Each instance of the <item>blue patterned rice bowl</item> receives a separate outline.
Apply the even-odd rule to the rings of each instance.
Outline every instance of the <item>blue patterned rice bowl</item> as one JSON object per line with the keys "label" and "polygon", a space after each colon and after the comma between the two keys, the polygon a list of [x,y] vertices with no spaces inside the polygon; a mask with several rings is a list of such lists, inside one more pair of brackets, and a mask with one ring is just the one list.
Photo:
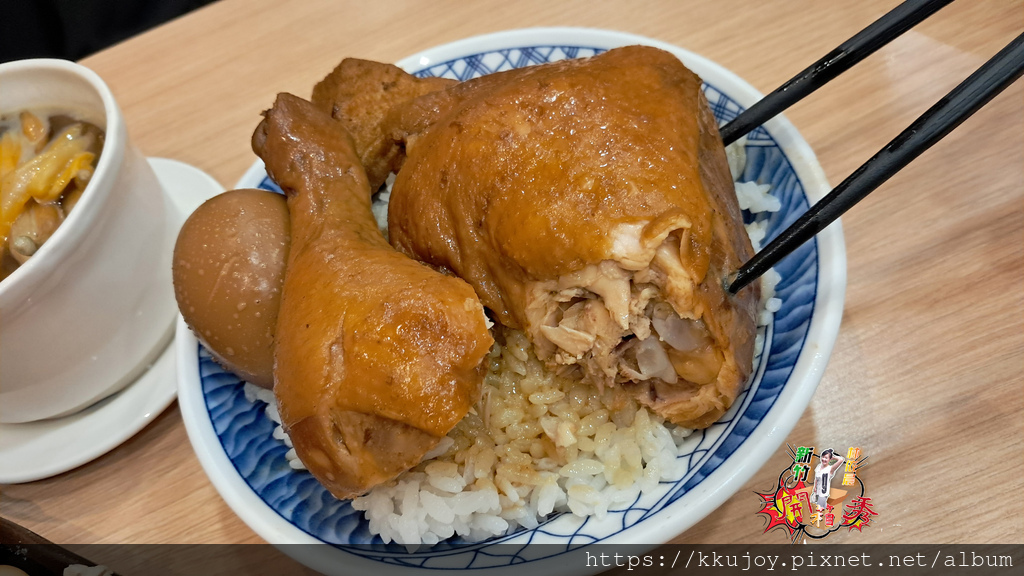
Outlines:
{"label": "blue patterned rice bowl", "polygon": [[[609,511],[600,520],[565,514],[553,516],[538,526],[475,543],[456,538],[412,551],[371,534],[367,521],[348,501],[337,501],[306,471],[293,469],[287,457],[288,447],[274,432],[276,425],[267,415],[264,403],[246,394],[245,385],[214,362],[180,320],[178,328],[179,399],[189,436],[207,474],[232,509],[261,536],[273,544],[327,544],[313,549],[283,548],[304,563],[324,573],[346,573],[354,569],[521,570],[523,562],[542,572],[572,573],[563,563],[569,555],[597,542],[651,546],[667,541],[696,523],[732,495],[774,453],[802,413],[818,383],[838,331],[845,284],[845,252],[838,222],[775,267],[781,278],[775,290],[780,304],[772,322],[760,329],[765,349],[755,360],[755,374],[726,415],[708,429],[696,431],[679,443],[678,476]],[[705,81],[704,91],[720,124],[729,121],[761,96],[740,78],[702,57],[658,41],[620,33],[586,29],[554,28],[513,31],[464,40],[429,50],[397,63],[419,76],[442,76],[464,80],[488,73],[562,59],[589,56],[619,45],[648,44],[673,52]],[[746,160],[740,180],[768,184],[781,209],[775,212],[744,213],[748,223],[756,220],[770,240],[830,189],[810,149],[789,122],[780,116],[750,134],[744,145]],[[258,161],[237,186],[275,188]]]}

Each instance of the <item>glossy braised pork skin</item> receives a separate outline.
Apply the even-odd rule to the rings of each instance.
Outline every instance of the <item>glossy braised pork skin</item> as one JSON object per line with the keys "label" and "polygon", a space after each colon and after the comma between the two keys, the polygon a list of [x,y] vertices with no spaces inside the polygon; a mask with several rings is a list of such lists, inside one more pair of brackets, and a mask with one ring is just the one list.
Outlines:
{"label": "glossy braised pork skin", "polygon": [[274,390],[282,421],[302,462],[338,499],[356,496],[412,467],[452,429],[478,399],[484,370],[481,362],[493,343],[482,307],[471,287],[460,279],[444,276],[392,249],[383,238],[370,211],[371,192],[351,140],[342,124],[298,97],[282,93],[253,136],[253,150],[264,160],[269,174],[286,192],[291,222],[291,236],[275,342]]}

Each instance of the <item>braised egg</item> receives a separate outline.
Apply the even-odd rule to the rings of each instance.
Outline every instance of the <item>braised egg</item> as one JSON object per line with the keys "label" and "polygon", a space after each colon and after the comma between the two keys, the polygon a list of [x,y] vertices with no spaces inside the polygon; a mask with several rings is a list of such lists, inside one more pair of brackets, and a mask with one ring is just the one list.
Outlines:
{"label": "braised egg", "polygon": [[173,256],[173,283],[178,306],[186,323],[218,362],[244,380],[266,388],[273,387],[273,360],[274,338],[286,261],[290,242],[290,227],[285,196],[264,190],[242,189],[225,192],[205,202],[187,219],[178,236]]}

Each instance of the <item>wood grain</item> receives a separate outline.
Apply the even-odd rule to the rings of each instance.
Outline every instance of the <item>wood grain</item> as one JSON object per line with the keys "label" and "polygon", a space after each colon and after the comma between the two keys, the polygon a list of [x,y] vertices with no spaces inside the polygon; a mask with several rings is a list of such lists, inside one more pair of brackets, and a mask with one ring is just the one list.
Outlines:
{"label": "wood grain", "polygon": [[[829,542],[872,543],[1024,542],[1024,257],[1024,83],[1019,82],[842,218],[848,255],[848,289],[841,333],[818,392],[785,441],[792,445],[861,446],[872,463],[862,474],[879,516],[864,532],[838,533]],[[281,90],[308,96],[314,83],[346,55],[392,62],[424,48],[476,34],[530,26],[587,26],[637,33],[684,47],[716,60],[765,93],[897,4],[897,0],[643,1],[639,2],[461,1],[356,3],[335,1],[225,0],[83,60],[109,82],[124,111],[132,138],[149,155],[177,158],[205,169],[229,188],[255,159],[247,144],[261,112]],[[176,406],[131,440],[100,459],[58,477],[29,484],[0,487],[0,513],[57,543],[255,543],[261,541],[222,501],[202,471],[186,437]],[[830,182],[837,183],[1022,30],[1020,0],[977,0],[955,3],[786,113],[814,148]],[[781,534],[763,534],[755,489],[766,489],[789,463],[783,447],[724,505],[674,541],[682,543],[780,543]]]}

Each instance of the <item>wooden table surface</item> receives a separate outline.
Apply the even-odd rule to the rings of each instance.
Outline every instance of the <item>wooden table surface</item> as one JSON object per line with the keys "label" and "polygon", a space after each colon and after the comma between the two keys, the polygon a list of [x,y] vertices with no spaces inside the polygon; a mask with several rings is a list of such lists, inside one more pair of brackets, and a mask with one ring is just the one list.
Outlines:
{"label": "wooden table surface", "polygon": [[[1018,82],[842,218],[849,266],[842,328],[820,387],[785,442],[795,446],[861,446],[871,463],[861,474],[878,515],[864,532],[837,533],[825,542],[872,543],[1024,542],[1024,122],[1024,82]],[[476,34],[533,26],[584,26],[636,33],[683,47],[717,61],[766,93],[897,4],[897,0],[833,0],[581,2],[523,1],[341,2],[334,0],[224,0],[83,60],[109,83],[125,114],[131,136],[146,155],[176,158],[206,170],[229,189],[254,160],[248,141],[261,113],[282,90],[308,97],[313,85],[347,55],[390,62],[426,48]],[[262,540],[228,508],[198,465],[175,404],[143,431],[108,454],[73,471],[31,484],[0,486],[0,514],[60,543],[254,543]],[[954,3],[786,113],[814,149],[831,183],[838,183],[937,100],[1024,29],[1020,0],[971,0]],[[767,489],[790,463],[784,447],[725,504],[673,541],[680,543],[782,543],[782,534],[764,533],[754,489]]]}

